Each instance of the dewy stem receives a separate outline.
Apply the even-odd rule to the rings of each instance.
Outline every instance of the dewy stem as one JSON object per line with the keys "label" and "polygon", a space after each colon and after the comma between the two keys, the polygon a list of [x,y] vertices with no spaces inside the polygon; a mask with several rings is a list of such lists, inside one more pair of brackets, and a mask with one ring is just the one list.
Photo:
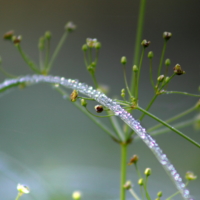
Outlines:
{"label": "dewy stem", "polygon": [[182,132],[171,126],[167,123],[164,121],[160,119],[154,115],[150,113],[144,109],[138,106],[137,105],[136,109],[140,110],[140,111],[145,113],[146,114],[159,122],[173,131],[178,134],[182,137],[190,142],[199,148],[200,148],[200,144],[195,141],[182,133]]}
{"label": "dewy stem", "polygon": [[[140,3],[140,7],[138,19],[137,30],[135,45],[134,54],[134,58],[133,56],[134,61],[133,63],[138,66],[139,62],[140,47],[141,47],[142,36],[144,23],[145,10],[146,4],[146,0],[141,0]],[[133,95],[134,87],[134,73],[135,75],[134,71],[132,74],[131,85],[131,92]]]}
{"label": "dewy stem", "polygon": [[163,62],[165,53],[166,52],[167,40],[164,40],[164,43],[161,56],[160,61],[159,67],[158,70],[158,78],[160,76]]}
{"label": "dewy stem", "polygon": [[187,92],[175,91],[164,91],[165,94],[177,94],[188,95],[189,96],[200,97],[200,95],[188,93]]}
{"label": "dewy stem", "polygon": [[[198,108],[196,106],[192,106],[194,107],[190,108],[187,110],[177,115],[176,115],[173,117],[166,120],[165,121],[165,122],[169,123],[174,121],[192,112]],[[163,126],[162,124],[159,124],[155,126],[150,128],[151,129],[146,130],[149,132],[150,132],[159,128]]]}
{"label": "dewy stem", "polygon": [[126,198],[126,188],[125,190],[124,185],[126,181],[126,169],[127,165],[126,161],[127,157],[127,144],[122,143],[121,146],[121,176],[120,180],[121,178],[120,183],[120,200],[125,200]]}
{"label": "dewy stem", "polygon": [[60,40],[51,58],[47,67],[46,68],[47,72],[49,72],[52,67],[53,63],[55,60],[63,45],[68,35],[68,31],[66,30]]}

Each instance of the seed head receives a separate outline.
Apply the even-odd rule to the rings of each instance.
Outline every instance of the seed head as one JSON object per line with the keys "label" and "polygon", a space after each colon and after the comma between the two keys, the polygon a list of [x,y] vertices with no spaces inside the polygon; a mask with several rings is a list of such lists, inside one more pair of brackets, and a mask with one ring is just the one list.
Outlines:
{"label": "seed head", "polygon": [[176,75],[180,75],[185,74],[185,70],[184,72],[179,64],[176,64],[174,68],[173,67],[174,71],[174,72]]}
{"label": "seed head", "polygon": [[172,33],[168,32],[164,32],[163,34],[163,38],[166,40],[168,40],[172,37]]}
{"label": "seed head", "polygon": [[76,25],[72,22],[68,22],[65,26],[65,30],[68,30],[66,31],[71,32],[75,30],[76,29]]}
{"label": "seed head", "polygon": [[3,38],[7,40],[11,40],[14,34],[14,31],[12,30],[7,32],[6,32],[3,37]]}
{"label": "seed head", "polygon": [[22,36],[20,35],[18,36],[14,36],[13,35],[12,40],[15,45],[21,44],[20,43],[22,39]]}
{"label": "seed head", "polygon": [[73,91],[70,96],[71,101],[74,102],[77,100],[78,95],[78,91],[77,90],[73,90]]}
{"label": "seed head", "polygon": [[129,165],[136,164],[139,158],[137,155],[133,155],[128,164]]}
{"label": "seed head", "polygon": [[149,46],[151,42],[146,40],[143,40],[141,44],[144,48],[148,47]]}

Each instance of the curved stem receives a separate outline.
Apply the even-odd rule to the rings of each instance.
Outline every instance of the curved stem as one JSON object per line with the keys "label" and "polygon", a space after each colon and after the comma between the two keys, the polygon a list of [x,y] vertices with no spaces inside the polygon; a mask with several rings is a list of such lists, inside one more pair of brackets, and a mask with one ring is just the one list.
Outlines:
{"label": "curved stem", "polygon": [[135,199],[136,200],[140,200],[140,199],[133,189],[131,189],[133,188],[129,189],[129,191],[131,194]]}
{"label": "curved stem", "polygon": [[191,96],[198,97],[200,97],[200,95],[188,93],[187,92],[175,91],[164,91],[163,95],[164,94],[179,94]]}
{"label": "curved stem", "polygon": [[172,130],[173,131],[178,134],[182,137],[190,142],[199,148],[200,148],[200,144],[195,141],[182,133],[182,132],[171,126],[167,123],[160,119],[154,115],[145,110],[138,106],[137,109],[143,112],[154,119],[161,123],[165,126]]}

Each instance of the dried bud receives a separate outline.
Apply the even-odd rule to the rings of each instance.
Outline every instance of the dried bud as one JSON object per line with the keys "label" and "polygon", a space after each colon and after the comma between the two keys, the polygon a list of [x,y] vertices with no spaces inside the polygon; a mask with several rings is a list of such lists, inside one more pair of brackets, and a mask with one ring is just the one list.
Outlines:
{"label": "dried bud", "polygon": [[75,30],[76,29],[76,25],[72,22],[68,22],[65,26],[65,30],[68,30],[66,31],[71,32]]}
{"label": "dried bud", "polygon": [[160,75],[157,79],[158,82],[162,82],[164,79],[165,78],[164,75]]}
{"label": "dried bud", "polygon": [[86,50],[88,49],[86,44],[85,43],[82,47],[83,52],[84,51],[88,51]]}
{"label": "dried bud", "polygon": [[166,40],[168,40],[172,37],[172,33],[168,32],[164,32],[163,34],[163,38]]}
{"label": "dried bud", "polygon": [[121,64],[125,65],[127,62],[127,60],[125,56],[124,55],[121,59]]}
{"label": "dried bud", "polygon": [[100,113],[104,111],[102,110],[104,110],[102,105],[97,105],[94,107],[97,113]]}
{"label": "dried bud", "polygon": [[138,72],[138,68],[135,64],[133,67],[133,71],[136,72]]}
{"label": "dried bud", "polygon": [[81,105],[85,107],[87,106],[87,103],[85,99],[81,99]]}
{"label": "dried bud", "polygon": [[128,164],[129,165],[136,164],[139,158],[137,155],[133,155],[133,156],[130,160]]}
{"label": "dried bud", "polygon": [[73,91],[70,96],[71,101],[74,102],[77,100],[78,95],[78,91],[77,90],[73,90]]}
{"label": "dried bud", "polygon": [[72,198],[75,200],[80,200],[81,198],[81,192],[79,191],[75,191],[74,193],[73,191]]}
{"label": "dried bud", "polygon": [[148,58],[151,59],[155,56],[154,55],[152,51],[151,50],[148,54]]}
{"label": "dried bud", "polygon": [[132,188],[132,184],[131,181],[127,181],[124,185],[124,187],[123,185],[124,189],[128,190]]}
{"label": "dried bud", "polygon": [[138,185],[142,186],[144,182],[142,178],[141,177],[138,181]]}
{"label": "dried bud", "polygon": [[157,194],[158,197],[162,197],[162,191],[159,191]]}
{"label": "dried bud", "polygon": [[146,176],[150,176],[151,174],[151,169],[150,168],[146,168],[144,173]]}
{"label": "dried bud", "polygon": [[6,32],[3,37],[3,38],[7,40],[11,40],[14,34],[14,31],[12,30],[7,32]]}
{"label": "dried bud", "polygon": [[195,173],[189,171],[187,172],[186,173],[185,178],[190,181],[193,180],[197,179],[197,176],[193,174]]}
{"label": "dried bud", "polygon": [[50,40],[52,36],[51,32],[50,31],[46,31],[45,34],[45,38],[48,40]]}
{"label": "dried bud", "polygon": [[168,66],[170,66],[171,62],[170,59],[166,59],[165,61],[165,65]]}
{"label": "dried bud", "polygon": [[29,187],[26,186],[21,184],[18,184],[17,187],[17,191],[18,189],[19,193],[23,194],[27,194],[31,192],[30,191]]}
{"label": "dried bud", "polygon": [[22,36],[20,34],[19,36],[15,37],[17,36],[13,36],[12,39],[12,40],[15,45],[20,44],[21,40],[22,40]]}
{"label": "dried bud", "polygon": [[149,46],[151,42],[146,40],[143,40],[141,44],[144,48],[148,47]]}
{"label": "dried bud", "polygon": [[176,75],[180,75],[185,74],[185,70],[184,72],[179,64],[176,64],[174,68],[173,67],[174,71],[174,72]]}
{"label": "dried bud", "polygon": [[87,38],[86,41],[87,46],[91,48],[95,48],[98,42],[96,38],[92,39],[91,38]]}

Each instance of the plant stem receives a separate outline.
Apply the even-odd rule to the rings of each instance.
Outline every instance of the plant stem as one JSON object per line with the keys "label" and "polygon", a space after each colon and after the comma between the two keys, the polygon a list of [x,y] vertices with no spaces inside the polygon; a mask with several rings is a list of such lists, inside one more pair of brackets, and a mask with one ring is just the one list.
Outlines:
{"label": "plant stem", "polygon": [[120,188],[120,200],[125,200],[126,198],[126,189],[125,191],[124,185],[126,181],[126,168],[127,162],[126,164],[127,154],[127,144],[122,143],[121,146],[121,173]]}
{"label": "plant stem", "polygon": [[148,182],[148,176],[146,176],[144,184],[144,188],[147,200],[151,200],[151,198],[148,192],[147,186]]}
{"label": "plant stem", "polygon": [[165,126],[172,130],[173,131],[178,134],[182,137],[184,138],[199,148],[200,148],[200,144],[195,141],[182,133],[182,132],[171,126],[167,123],[164,121],[160,119],[154,115],[150,113],[144,109],[138,106],[135,108],[143,112],[154,119],[161,123]]}
{"label": "plant stem", "polygon": [[159,67],[158,70],[158,78],[160,76],[163,62],[166,49],[167,44],[167,40],[164,40],[164,43],[161,56],[160,61]]}
{"label": "plant stem", "polygon": [[132,188],[130,189],[129,190],[129,191],[131,194],[135,199],[136,200],[140,200],[140,199]]}
{"label": "plant stem", "polygon": [[191,96],[198,97],[200,97],[200,95],[188,93],[187,92],[175,91],[164,91],[163,95],[164,94],[179,94]]}
{"label": "plant stem", "polygon": [[128,82],[127,84],[126,71],[126,67],[127,66],[123,65],[123,72],[125,84],[127,90],[130,97],[132,97],[132,95],[129,89]]}
{"label": "plant stem", "polygon": [[[164,121],[168,123],[169,123],[174,121],[188,114],[197,109],[197,107],[195,106],[191,108],[190,108],[187,110],[177,115],[176,115],[173,117],[166,120]],[[162,124],[157,124],[159,125],[154,126],[147,130],[149,132],[150,132],[159,128],[163,126]]]}
{"label": "plant stem", "polygon": [[53,63],[55,60],[63,45],[66,40],[66,39],[68,35],[68,31],[65,31],[58,44],[51,58],[47,67],[46,66],[46,71],[49,72],[52,67]]}
{"label": "plant stem", "polygon": [[94,72],[91,72],[91,75],[96,89],[99,87],[98,84],[96,77]]}
{"label": "plant stem", "polygon": [[[156,99],[158,95],[156,93],[154,96],[145,110],[148,111]],[[144,111],[143,113],[139,119],[141,122],[144,117],[145,115]]]}
{"label": "plant stem", "polygon": [[[134,58],[133,56],[134,61],[133,63],[138,66],[139,60],[140,49],[141,45],[142,37],[144,22],[145,10],[146,4],[146,0],[141,0],[140,3],[140,7],[138,19],[137,29],[135,46],[134,53]],[[133,95],[134,87],[134,73],[133,71],[131,82],[131,92]]]}
{"label": "plant stem", "polygon": [[15,199],[15,200],[19,200],[19,199],[22,195],[23,194],[19,192],[16,198]]}
{"label": "plant stem", "polygon": [[150,80],[153,88],[155,91],[155,85],[153,80],[152,69],[152,59],[150,59]]}

